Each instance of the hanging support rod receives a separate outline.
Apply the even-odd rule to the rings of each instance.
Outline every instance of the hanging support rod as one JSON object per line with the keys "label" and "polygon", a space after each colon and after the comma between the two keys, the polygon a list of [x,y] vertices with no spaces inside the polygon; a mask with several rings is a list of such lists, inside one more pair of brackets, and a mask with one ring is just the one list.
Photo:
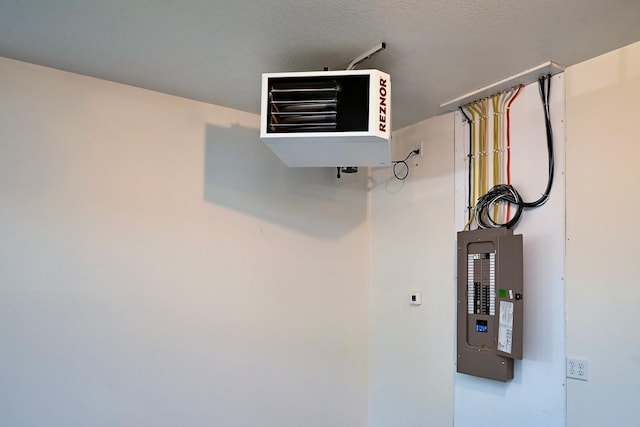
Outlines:
{"label": "hanging support rod", "polygon": [[356,65],[365,60],[369,58],[375,54],[385,49],[386,47],[386,43],[382,42],[370,50],[357,57],[347,66],[346,70],[351,70],[355,69]]}

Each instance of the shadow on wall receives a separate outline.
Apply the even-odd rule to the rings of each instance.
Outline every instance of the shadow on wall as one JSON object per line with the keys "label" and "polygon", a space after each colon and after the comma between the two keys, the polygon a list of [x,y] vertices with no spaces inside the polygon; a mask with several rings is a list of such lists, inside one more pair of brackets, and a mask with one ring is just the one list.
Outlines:
{"label": "shadow on wall", "polygon": [[259,130],[236,125],[225,127],[209,124],[206,128],[206,138],[204,176],[204,200],[260,218],[279,225],[322,238],[338,238],[366,220],[367,206],[366,173],[362,172],[337,179],[335,168],[289,168],[259,139]]}

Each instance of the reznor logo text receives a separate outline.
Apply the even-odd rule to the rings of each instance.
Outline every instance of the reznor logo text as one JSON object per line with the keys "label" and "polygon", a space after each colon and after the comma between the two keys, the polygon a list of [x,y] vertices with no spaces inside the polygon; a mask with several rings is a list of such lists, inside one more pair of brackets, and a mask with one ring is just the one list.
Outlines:
{"label": "reznor logo text", "polygon": [[379,99],[379,130],[386,133],[387,104],[387,83],[386,79],[380,78]]}

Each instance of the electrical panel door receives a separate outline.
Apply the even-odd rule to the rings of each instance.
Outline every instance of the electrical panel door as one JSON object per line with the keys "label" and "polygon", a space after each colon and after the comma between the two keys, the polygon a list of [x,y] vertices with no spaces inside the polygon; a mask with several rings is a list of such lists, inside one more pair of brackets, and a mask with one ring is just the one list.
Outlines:
{"label": "electrical panel door", "polygon": [[503,381],[513,378],[514,359],[522,359],[523,287],[523,262],[522,235],[514,235],[513,230],[504,228],[496,228],[458,232],[457,295],[457,372]]}

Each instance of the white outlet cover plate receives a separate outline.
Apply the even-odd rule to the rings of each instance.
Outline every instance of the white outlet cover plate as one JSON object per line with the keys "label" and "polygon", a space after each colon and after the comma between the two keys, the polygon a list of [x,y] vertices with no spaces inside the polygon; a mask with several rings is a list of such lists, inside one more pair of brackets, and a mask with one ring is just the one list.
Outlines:
{"label": "white outlet cover plate", "polygon": [[567,378],[577,379],[584,381],[588,381],[588,361],[583,359],[567,358],[566,370],[566,374]]}

